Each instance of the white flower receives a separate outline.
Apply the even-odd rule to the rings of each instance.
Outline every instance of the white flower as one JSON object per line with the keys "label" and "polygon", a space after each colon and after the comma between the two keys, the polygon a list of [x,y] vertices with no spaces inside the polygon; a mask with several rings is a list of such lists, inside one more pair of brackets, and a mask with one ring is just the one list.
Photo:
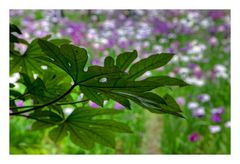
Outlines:
{"label": "white flower", "polygon": [[191,109],[195,109],[199,107],[199,104],[196,102],[189,102],[188,104],[188,108]]}
{"label": "white flower", "polygon": [[221,131],[221,127],[218,125],[213,125],[209,126],[209,129],[211,133],[217,133]]}
{"label": "white flower", "polygon": [[192,115],[196,117],[201,117],[205,115],[205,109],[202,107],[197,108],[192,110]]}
{"label": "white flower", "polygon": [[227,128],[230,128],[231,124],[230,126],[230,121],[226,121],[228,122],[225,122],[224,126]]}
{"label": "white flower", "polygon": [[199,79],[195,77],[189,77],[184,80],[187,82],[187,83],[199,86],[203,86],[205,83],[204,79]]}
{"label": "white flower", "polygon": [[18,73],[14,73],[9,79],[9,83],[14,83],[20,79],[20,74]]}
{"label": "white flower", "polygon": [[69,107],[68,108],[64,108],[64,111],[63,111],[66,116],[70,115],[73,111],[74,109]]}

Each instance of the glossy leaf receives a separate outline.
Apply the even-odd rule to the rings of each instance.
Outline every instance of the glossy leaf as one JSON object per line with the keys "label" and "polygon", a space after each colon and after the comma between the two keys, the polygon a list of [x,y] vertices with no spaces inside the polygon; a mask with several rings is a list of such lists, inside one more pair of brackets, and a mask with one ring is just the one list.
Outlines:
{"label": "glossy leaf", "polygon": [[141,76],[142,75],[147,71],[155,69],[165,65],[172,59],[173,55],[174,54],[165,53],[161,53],[163,54],[159,54],[153,55],[147,58],[141,60],[136,63],[130,67],[128,79],[136,79],[136,78]]}
{"label": "glossy leaf", "polygon": [[126,52],[122,53],[119,55],[118,56],[116,60],[116,65],[121,69],[119,70],[125,71],[130,65],[137,57],[137,51],[135,50],[132,52]]}
{"label": "glossy leaf", "polygon": [[53,129],[49,134],[49,136],[53,141],[58,142],[67,136],[68,132],[70,134],[70,138],[72,142],[79,146],[83,148],[89,149],[93,147],[95,142],[96,142],[103,145],[114,148],[115,146],[115,138],[114,134],[115,132],[126,133],[131,133],[132,131],[131,130],[126,124],[111,120],[101,119],[93,119],[94,117],[102,115],[109,115],[121,113],[121,111],[119,111],[111,109],[95,109],[83,108],[81,109],[75,109],[73,113],[70,115],[68,117],[65,121],[56,128]]}

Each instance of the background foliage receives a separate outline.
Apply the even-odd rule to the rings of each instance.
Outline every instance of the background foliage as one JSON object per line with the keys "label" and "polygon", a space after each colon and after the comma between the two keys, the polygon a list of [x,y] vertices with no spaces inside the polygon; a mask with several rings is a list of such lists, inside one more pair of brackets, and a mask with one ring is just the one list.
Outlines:
{"label": "background foliage", "polygon": [[[163,95],[167,92],[176,97],[188,120],[186,120],[167,115],[161,116],[150,113],[137,106],[132,106],[133,112],[127,110],[120,114],[113,117],[117,120],[122,120],[129,125],[134,133],[117,135],[115,149],[108,148],[97,144],[93,150],[83,150],[65,139],[59,144],[54,143],[48,138],[47,131],[43,133],[37,131],[33,133],[34,127],[28,127],[32,121],[21,118],[12,117],[10,122],[11,126],[10,132],[11,148],[11,153],[27,153],[31,154],[46,153],[96,153],[100,154],[111,153],[131,154],[140,153],[161,153],[165,154],[200,153],[230,153],[230,82],[229,78],[230,46],[230,36],[229,11],[187,11],[171,10],[159,11],[155,10],[147,11],[142,10],[116,11],[87,10],[83,11],[33,11],[11,10],[11,22],[21,26],[23,38],[31,42],[33,37],[42,37],[51,32],[54,38],[63,37],[70,39],[74,44],[85,46],[89,51],[91,64],[103,65],[105,56],[111,55],[114,59],[120,52],[136,49],[141,54],[140,58],[144,58],[159,51],[175,53],[176,55],[170,65],[165,68],[145,73],[143,77],[165,75],[182,78],[193,86],[176,90],[164,89],[155,89],[155,93]],[[104,106],[124,111],[124,106],[109,100]],[[72,80],[65,76],[57,76],[47,83],[54,85],[56,81],[62,81],[61,78],[66,78],[65,81]],[[16,106],[28,105],[32,103],[18,99],[14,102]],[[59,95],[69,88],[60,83],[57,89],[52,91],[54,93],[61,88]],[[72,98],[82,98],[78,95],[72,95],[62,101],[65,102]],[[21,52],[25,52],[25,47],[21,45],[16,45]],[[98,108],[97,104],[90,102],[87,106]],[[22,92],[26,89],[19,84],[17,89]],[[71,110],[71,106],[65,106],[65,112]],[[31,66],[42,63],[33,63],[27,71],[32,70]],[[15,77],[9,79],[14,81]]]}

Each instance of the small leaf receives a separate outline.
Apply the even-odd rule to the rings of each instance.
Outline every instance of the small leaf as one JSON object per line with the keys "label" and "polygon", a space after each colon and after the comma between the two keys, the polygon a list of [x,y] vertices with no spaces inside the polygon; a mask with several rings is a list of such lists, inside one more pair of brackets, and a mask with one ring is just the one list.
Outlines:
{"label": "small leaf", "polygon": [[172,108],[173,110],[174,108],[174,111],[180,112],[181,110],[177,102],[175,101],[173,97],[172,97],[168,94],[167,94],[163,97],[168,106]]}
{"label": "small leaf", "polygon": [[114,67],[114,59],[110,56],[109,56],[105,58],[104,63],[104,67]]}
{"label": "small leaf", "polygon": [[147,71],[158,68],[165,65],[172,59],[173,55],[174,54],[166,53],[161,53],[163,54],[159,54],[153,55],[147,58],[141,60],[130,67],[128,79],[136,79],[136,78],[141,76],[142,75]]}
{"label": "small leaf", "polygon": [[103,97],[102,99],[101,95],[99,95],[95,89],[91,88],[89,88],[82,86],[81,89],[82,93],[89,99],[96,103],[100,106],[103,106],[103,101],[104,103]]}
{"label": "small leaf", "polygon": [[131,52],[126,52],[122,53],[118,56],[116,60],[116,65],[121,69],[119,70],[125,71],[129,66],[137,57],[137,51],[135,50]]}

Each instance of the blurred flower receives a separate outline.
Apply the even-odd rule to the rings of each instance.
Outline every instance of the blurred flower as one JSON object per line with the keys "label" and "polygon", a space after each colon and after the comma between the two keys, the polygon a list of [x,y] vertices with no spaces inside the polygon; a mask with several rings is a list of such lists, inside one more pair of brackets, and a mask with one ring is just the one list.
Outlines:
{"label": "blurred flower", "polygon": [[192,110],[193,109],[195,109],[199,107],[199,104],[196,102],[189,102],[188,104],[188,108]]}
{"label": "blurred flower", "polygon": [[211,133],[217,133],[221,131],[221,127],[218,125],[213,125],[209,126],[209,129]]}
{"label": "blurred flower", "polygon": [[101,65],[101,60],[100,59],[95,57],[92,61],[91,63],[94,65]]}
{"label": "blurred flower", "polygon": [[185,103],[185,98],[183,97],[178,97],[176,100],[176,102],[180,105],[184,105]]}
{"label": "blurred flower", "polygon": [[115,102],[114,108],[117,109],[124,109],[125,107],[119,103],[117,102]]}
{"label": "blurred flower", "polygon": [[208,16],[209,16],[213,19],[220,19],[224,17],[225,16],[225,12],[222,10],[211,10],[208,12]]}
{"label": "blurred flower", "polygon": [[227,79],[225,78],[229,78],[228,77],[226,70],[227,70],[226,66],[225,66],[221,64],[216,64],[218,65],[215,65],[214,69],[216,72],[216,77],[221,77]]}
{"label": "blurred flower", "polygon": [[93,108],[99,108],[99,107],[95,102],[89,101],[89,106]]}
{"label": "blurred flower", "polygon": [[210,96],[207,94],[202,94],[197,97],[201,102],[208,102],[210,100]]}
{"label": "blurred flower", "polygon": [[24,105],[24,101],[20,100],[17,100],[15,103],[17,107],[23,107]]}
{"label": "blurred flower", "polygon": [[73,111],[74,109],[69,107],[68,108],[64,108],[64,110],[63,111],[66,116],[70,115]]}
{"label": "blurred flower", "polygon": [[225,108],[223,107],[219,107],[217,108],[213,108],[211,111],[212,114],[223,114],[225,110]]}
{"label": "blurred flower", "polygon": [[27,49],[27,45],[23,44],[15,43],[15,49],[20,52],[21,55],[23,55]]}
{"label": "blurred flower", "polygon": [[188,140],[191,142],[195,142],[200,140],[201,137],[199,133],[198,132],[194,132],[188,136]]}
{"label": "blurred flower", "polygon": [[199,86],[203,86],[205,84],[205,80],[204,79],[200,79],[195,77],[188,77],[184,79],[186,80],[185,81],[190,84]]}
{"label": "blurred flower", "polygon": [[221,122],[221,118],[219,114],[212,114],[211,119],[212,121],[217,123]]}
{"label": "blurred flower", "polygon": [[204,116],[205,114],[205,109],[203,107],[199,107],[197,108],[192,110],[192,115],[195,117],[199,117],[199,118]]}
{"label": "blurred flower", "polygon": [[230,128],[231,124],[230,126],[230,121],[226,121],[228,122],[225,122],[224,126],[227,128]]}
{"label": "blurred flower", "polygon": [[216,37],[211,37],[208,41],[209,44],[214,47],[215,46],[218,44],[218,41]]}

